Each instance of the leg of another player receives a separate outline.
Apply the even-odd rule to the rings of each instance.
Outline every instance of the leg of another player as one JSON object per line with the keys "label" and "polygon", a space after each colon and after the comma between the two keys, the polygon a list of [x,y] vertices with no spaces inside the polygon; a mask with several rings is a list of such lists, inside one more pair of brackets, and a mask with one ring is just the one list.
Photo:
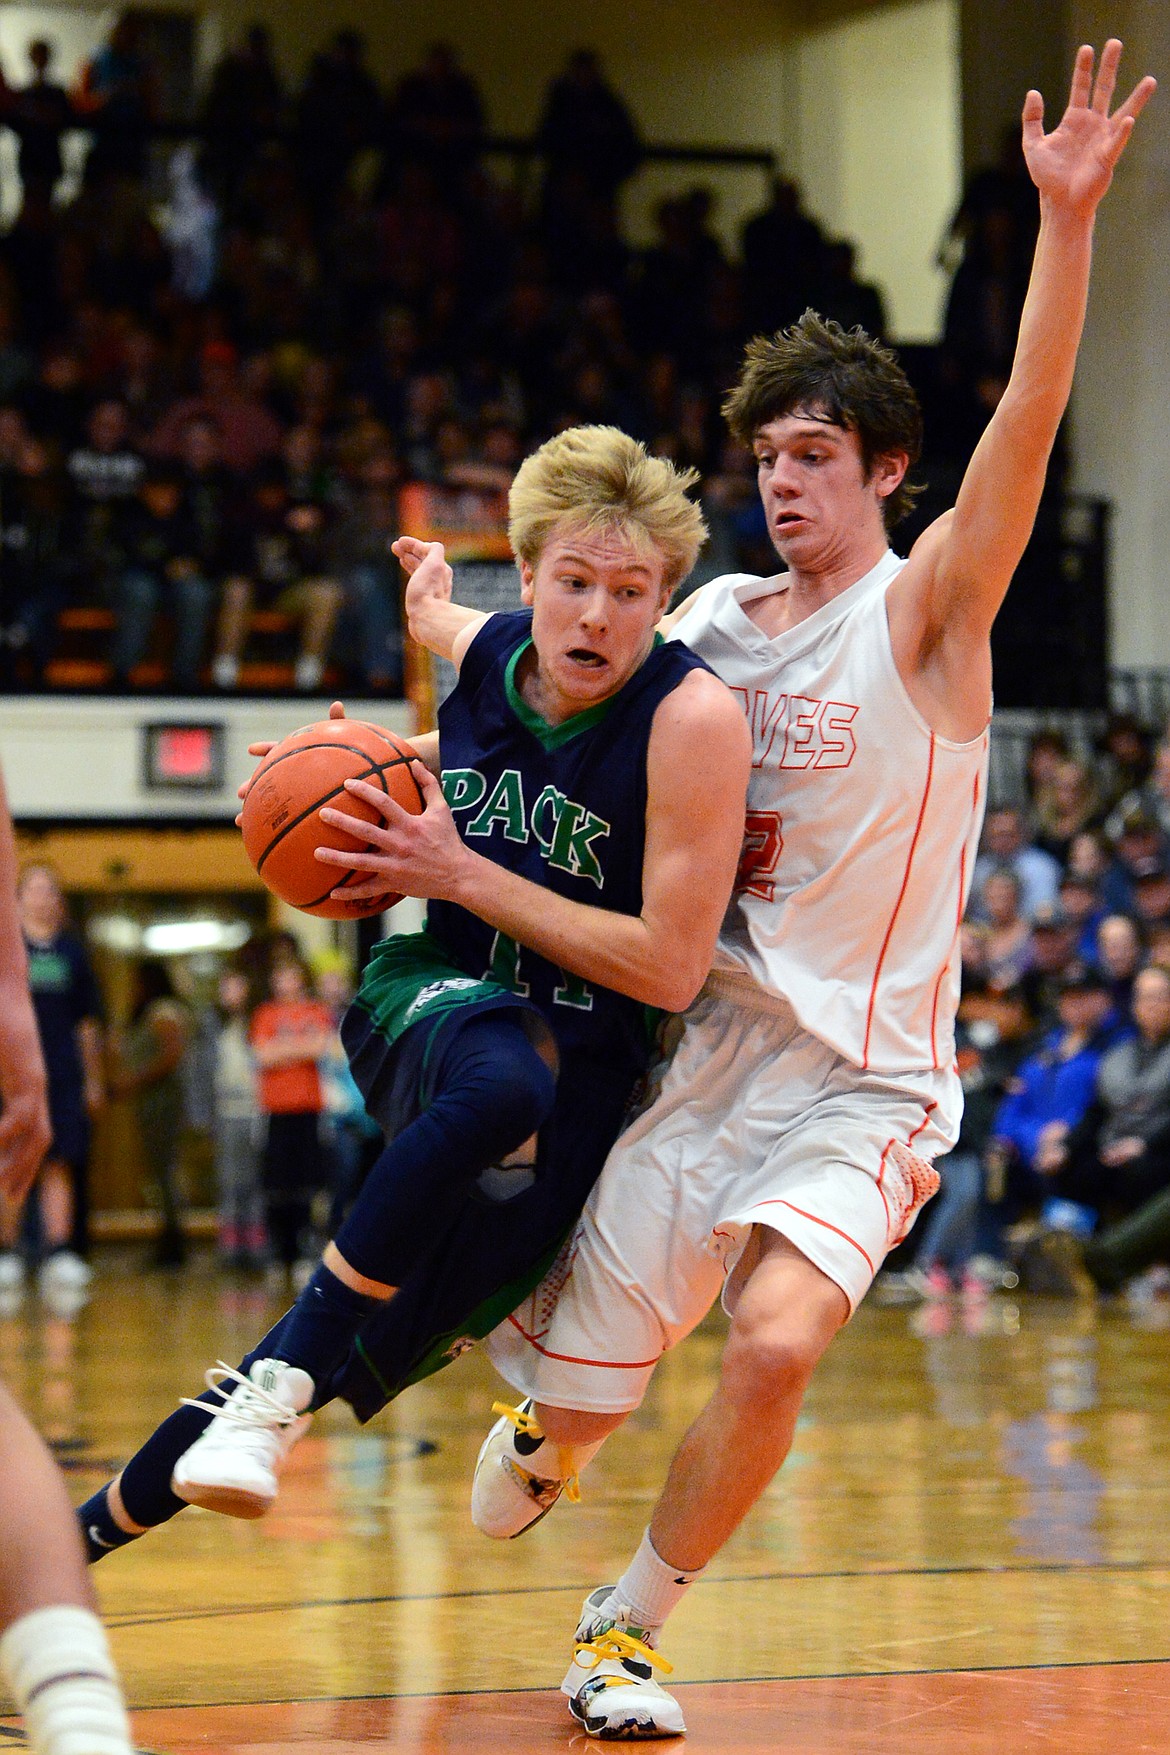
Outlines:
{"label": "leg of another player", "polygon": [[0,1385],[0,1457],[4,1482],[0,1502],[0,1667],[25,1719],[26,1732],[35,1755],[59,1755],[60,1750],[84,1749],[88,1755],[130,1755],[132,1747],[120,1686],[102,1625],[98,1619],[71,1508],[62,1481],[46,1449],[8,1392]]}
{"label": "leg of another player", "polygon": [[716,1392],[679,1445],[649,1529],[655,1551],[676,1570],[698,1571],[724,1545],[787,1457],[803,1397],[815,1366],[850,1313],[844,1293],[778,1232],[762,1232],[759,1258],[743,1287],[731,1326]]}
{"label": "leg of another player", "polygon": [[677,1734],[685,1728],[679,1704],[655,1679],[654,1667],[670,1668],[654,1653],[662,1626],[697,1577],[738,1526],[788,1455],[803,1395],[815,1366],[850,1313],[846,1295],[784,1238],[765,1227],[758,1227],[741,1266],[743,1281],[715,1393],[679,1445],[650,1524],[633,1559],[612,1590],[602,1587],[587,1597],[576,1633],[576,1654],[562,1685],[574,1717],[593,1735],[619,1737]]}

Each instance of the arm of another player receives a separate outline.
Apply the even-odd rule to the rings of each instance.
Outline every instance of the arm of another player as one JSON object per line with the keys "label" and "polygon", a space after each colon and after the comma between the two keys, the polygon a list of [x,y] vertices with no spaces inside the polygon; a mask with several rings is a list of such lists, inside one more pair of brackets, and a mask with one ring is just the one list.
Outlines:
{"label": "arm of another player", "polygon": [[390,546],[408,575],[404,601],[410,636],[440,657],[448,659],[458,671],[465,654],[475,635],[488,619],[488,615],[451,602],[453,576],[441,543],[401,536]]}
{"label": "arm of another player", "polygon": [[976,735],[987,715],[990,685],[989,632],[1032,530],[1054,439],[1068,400],[1087,303],[1095,213],[1140,113],[1156,87],[1153,79],[1145,77],[1111,117],[1109,113],[1122,45],[1112,38],[1103,50],[1095,82],[1091,47],[1078,50],[1067,109],[1055,130],[1044,134],[1042,96],[1030,90],[1023,109],[1023,144],[1028,167],[1040,197],[1041,224],[1009,382],[968,466],[955,507],[925,533],[887,598],[895,652],[903,677],[924,677],[942,707],[958,698],[969,722],[964,735]]}
{"label": "arm of another player", "polygon": [[[647,755],[648,796],[641,914],[626,915],[569,899],[504,869],[462,842],[436,782],[420,777],[427,803],[422,815],[413,817],[360,780],[346,785],[381,811],[387,826],[379,830],[331,810],[323,818],[370,841],[369,851],[352,855],[319,848],[319,860],[368,870],[371,896],[389,889],[455,902],[571,973],[661,1009],[682,1010],[696,995],[708,971],[741,850],[752,741],[744,715],[727,688],[707,671],[695,671],[661,703],[656,712]],[[366,885],[351,885],[344,894],[360,898]]]}
{"label": "arm of another player", "polygon": [[16,1203],[22,1201],[37,1174],[51,1140],[44,1064],[28,981],[27,961],[16,902],[16,856],[13,832],[3,780],[0,775],[0,1105],[0,1192]]}

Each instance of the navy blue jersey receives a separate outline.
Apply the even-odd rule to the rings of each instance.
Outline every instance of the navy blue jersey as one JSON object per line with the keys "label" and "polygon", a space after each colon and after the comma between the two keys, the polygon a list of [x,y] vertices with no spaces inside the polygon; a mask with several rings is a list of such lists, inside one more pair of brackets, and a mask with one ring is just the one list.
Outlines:
{"label": "navy blue jersey", "polygon": [[[636,916],[641,910],[647,793],[646,754],[654,712],[690,671],[707,667],[679,642],[656,642],[645,662],[614,696],[554,727],[542,720],[520,697],[514,681],[518,663],[531,644],[531,610],[493,615],[480,630],[463,660],[458,685],[439,710],[443,791],[464,842],[494,862],[544,887],[587,905]],[[533,1002],[549,1020],[562,1053],[585,1054],[636,1074],[646,1065],[653,1020],[640,1003],[571,975],[452,903],[431,902],[427,928],[460,968],[476,978],[489,977]]]}
{"label": "navy blue jersey", "polygon": [[28,960],[29,980],[50,1090],[57,1086],[81,1093],[83,1069],[75,1032],[82,1020],[101,1017],[101,999],[83,943],[71,933],[60,933],[46,943],[25,939]]}

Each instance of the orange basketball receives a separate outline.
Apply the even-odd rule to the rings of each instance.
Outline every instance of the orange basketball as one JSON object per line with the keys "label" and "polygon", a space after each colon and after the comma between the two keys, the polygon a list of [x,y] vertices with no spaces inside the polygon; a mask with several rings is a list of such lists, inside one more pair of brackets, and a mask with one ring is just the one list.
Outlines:
{"label": "orange basketball", "polygon": [[319,810],[328,805],[365,820],[380,821],[376,809],[344,790],[346,778],[360,778],[379,788],[413,815],[422,811],[424,799],[408,765],[417,756],[411,745],[388,730],[360,720],[332,719],[297,730],[272,748],[257,770],[242,805],[241,824],[246,852],[265,884],[282,899],[304,912],[333,919],[356,919],[380,913],[402,898],[397,893],[349,903],[331,898],[331,890],[364,880],[369,873],[321,863],[314,856],[316,847],[327,846],[346,851],[366,850],[367,844],[321,821]]}

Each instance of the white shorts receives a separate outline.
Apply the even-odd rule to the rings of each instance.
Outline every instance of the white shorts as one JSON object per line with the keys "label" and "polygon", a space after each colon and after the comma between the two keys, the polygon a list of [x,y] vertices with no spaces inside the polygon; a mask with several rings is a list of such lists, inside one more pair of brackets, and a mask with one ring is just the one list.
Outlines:
{"label": "white shorts", "polygon": [[888,1250],[903,1238],[939,1181],[928,1161],[954,1144],[963,1105],[955,1071],[880,1075],[863,1072],[800,1027],[789,1007],[760,994],[759,1008],[724,996],[714,976],[687,1015],[682,1038],[657,1099],[615,1144],[574,1235],[542,1285],[487,1338],[488,1355],[506,1380],[523,1394],[550,1405],[599,1412],[627,1411],[639,1404],[658,1358],[693,1329],[713,1303],[758,1222],[780,1232],[858,1306]]}

